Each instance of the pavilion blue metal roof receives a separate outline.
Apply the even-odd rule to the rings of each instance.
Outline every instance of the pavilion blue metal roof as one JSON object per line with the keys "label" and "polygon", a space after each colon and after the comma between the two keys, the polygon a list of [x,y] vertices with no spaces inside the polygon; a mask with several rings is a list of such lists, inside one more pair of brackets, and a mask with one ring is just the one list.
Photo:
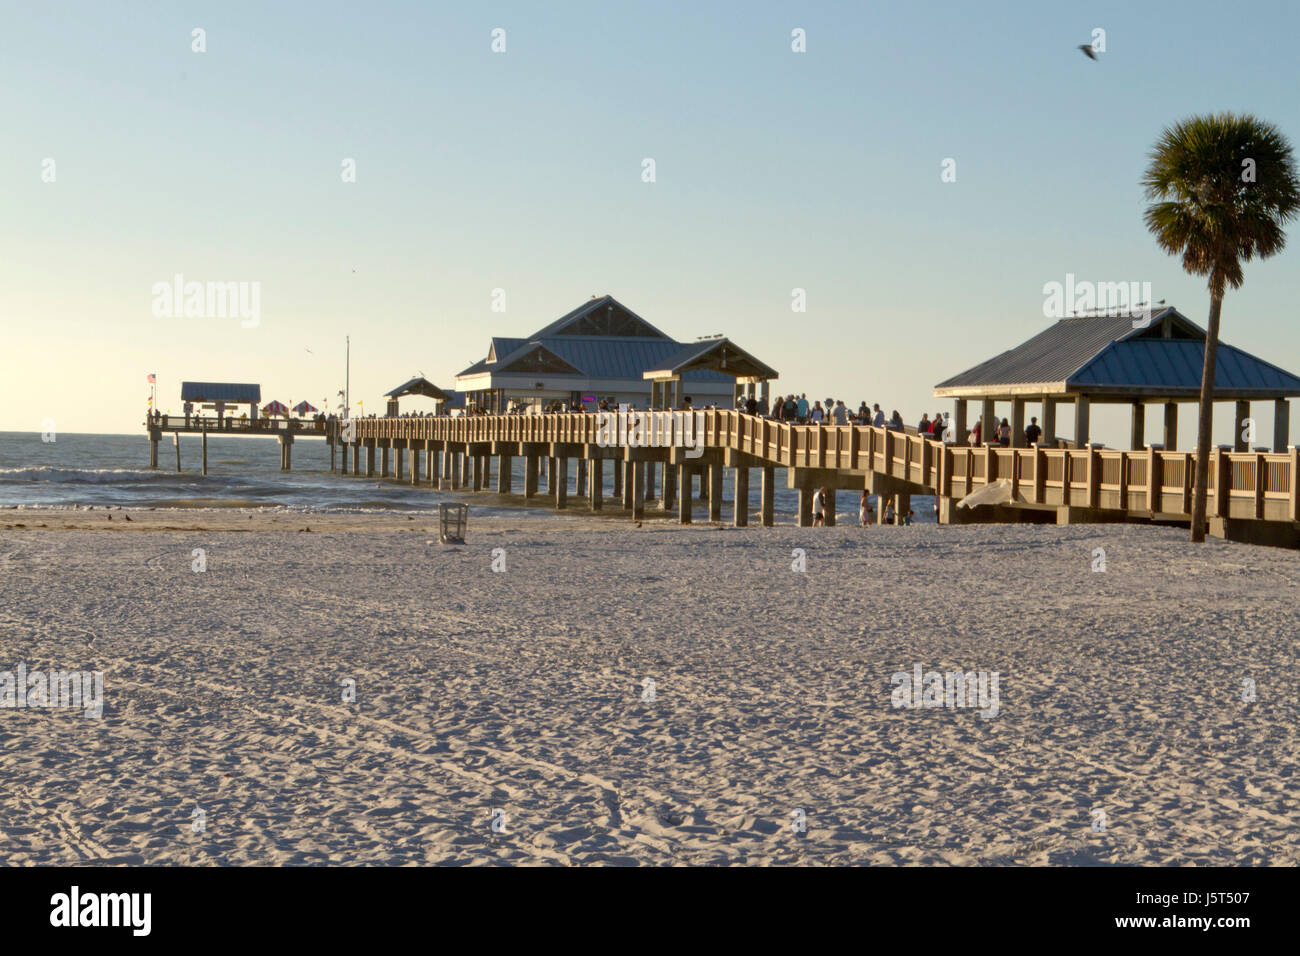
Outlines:
{"label": "pavilion blue metal roof", "polygon": [[[936,395],[973,397],[1011,393],[1027,394],[1037,390],[1045,394],[1082,393],[1144,396],[1193,397],[1199,395],[1204,355],[1205,331],[1170,306],[1153,314],[1149,323],[1135,329],[1132,315],[1064,318],[1021,344],[935,386]],[[1222,397],[1288,397],[1300,395],[1300,377],[1220,341],[1214,390]]]}
{"label": "pavilion blue metal roof", "polygon": [[206,402],[260,403],[261,398],[260,384],[236,383],[219,383],[182,381],[181,401]]}

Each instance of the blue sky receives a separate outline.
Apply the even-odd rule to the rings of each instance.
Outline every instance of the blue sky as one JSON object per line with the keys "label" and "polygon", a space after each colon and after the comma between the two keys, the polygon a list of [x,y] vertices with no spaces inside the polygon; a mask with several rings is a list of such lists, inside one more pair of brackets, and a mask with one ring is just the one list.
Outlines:
{"label": "blue sky", "polygon": [[[0,381],[0,429],[37,430],[48,416],[64,431],[137,431],[151,371],[159,375],[160,406],[178,411],[180,379],[260,381],[266,398],[318,401],[342,387],[343,335],[352,335],[352,394],[377,411],[381,393],[420,370],[440,385],[485,353],[489,335],[525,335],[589,298],[608,292],[677,338],[723,332],[782,372],[776,388],[898,407],[909,421],[941,406],[932,385],[1041,330],[1044,283],[1066,278],[1143,282],[1202,325],[1209,304],[1205,285],[1156,248],[1142,224],[1141,172],[1161,127],[1195,112],[1253,111],[1300,143],[1300,95],[1294,51],[1300,7],[1290,2],[1201,3],[472,3],[4,3],[0,6],[0,100],[7,130],[0,158],[0,313],[7,359]],[[1223,340],[1300,371],[1295,301],[1300,255],[1294,246],[1269,262],[1248,264],[1246,286],[1225,301]],[[154,317],[150,290],[178,273],[194,280],[261,282],[261,325],[243,330],[237,319]],[[1094,436],[1117,445],[1128,434],[1124,412],[1094,412]],[[1104,28],[1107,51],[1093,63],[1075,48]],[[790,311],[794,287],[807,289],[807,313]],[[941,162],[956,159],[957,182],[940,182]],[[791,52],[793,28],[806,30],[807,53]],[[506,30],[506,53],[491,52],[491,30]],[[506,290],[506,313],[490,311],[494,288]],[[191,51],[193,28],[206,30],[206,53]],[[656,183],[641,181],[643,158],[656,160]],[[356,159],[356,183],[341,181],[343,159]],[[42,161],[54,159],[56,181],[42,182]]]}

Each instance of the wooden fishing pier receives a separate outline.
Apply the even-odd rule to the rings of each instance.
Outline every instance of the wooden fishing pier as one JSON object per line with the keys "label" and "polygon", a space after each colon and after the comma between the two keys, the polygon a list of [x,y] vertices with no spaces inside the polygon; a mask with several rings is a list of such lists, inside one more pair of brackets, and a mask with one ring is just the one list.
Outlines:
{"label": "wooden fishing pier", "polygon": [[328,421],[293,419],[247,418],[159,415],[152,416],[144,423],[150,443],[150,468],[159,467],[159,444],[165,434],[171,434],[176,453],[176,472],[182,471],[179,437],[183,434],[201,435],[202,441],[202,474],[208,475],[208,435],[245,435],[275,437],[281,446],[281,470],[291,470],[293,444],[297,438],[311,437],[326,438]]}
{"label": "wooden fishing pier", "polygon": [[[579,413],[359,419],[349,423],[350,433],[328,422],[332,471],[338,447],[342,471],[364,477],[392,477],[448,491],[491,491],[492,458],[496,458],[496,493],[512,494],[512,459],[525,459],[523,498],[537,498],[541,476],[557,511],[568,508],[570,466],[575,466],[577,491],[593,512],[605,505],[604,468],[612,469],[613,501],[637,521],[645,517],[650,500],[685,525],[693,520],[696,478],[711,522],[722,521],[722,469],[736,472],[731,521],[740,528],[749,524],[750,471],[760,470],[760,525],[772,526],[776,468],[785,468],[787,485],[798,492],[798,525],[812,525],[812,496],[820,487],[828,490],[827,524],[834,524],[836,490],[863,491],[896,500],[896,522],[907,513],[912,495],[935,495],[940,523],[1032,522],[1039,523],[1136,522],[1190,525],[1194,454],[1153,448],[1129,451],[1098,448],[963,446],[888,428],[790,424],[733,411],[640,412],[642,426],[655,443],[640,447],[607,444],[598,413]],[[1293,446],[1283,453],[1212,451],[1208,487],[1209,532],[1217,537],[1287,546],[1300,544],[1300,451]],[[1001,503],[958,509],[960,498],[999,482]],[[686,426],[682,414],[695,416]]]}

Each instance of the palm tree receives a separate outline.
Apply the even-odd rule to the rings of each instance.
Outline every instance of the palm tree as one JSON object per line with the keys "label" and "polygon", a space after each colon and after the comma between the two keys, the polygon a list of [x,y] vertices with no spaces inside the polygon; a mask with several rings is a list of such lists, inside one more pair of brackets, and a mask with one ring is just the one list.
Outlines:
{"label": "palm tree", "polygon": [[1226,287],[1239,288],[1243,281],[1242,263],[1257,257],[1267,259],[1285,246],[1284,224],[1300,211],[1300,187],[1289,141],[1275,126],[1250,115],[1221,114],[1188,118],[1164,130],[1153,151],[1143,181],[1147,198],[1154,201],[1145,212],[1145,223],[1165,252],[1181,255],[1184,269],[1191,275],[1209,276],[1210,306],[1200,398],[1191,542],[1203,542],[1206,534],[1206,508],[1213,393],[1222,302]]}

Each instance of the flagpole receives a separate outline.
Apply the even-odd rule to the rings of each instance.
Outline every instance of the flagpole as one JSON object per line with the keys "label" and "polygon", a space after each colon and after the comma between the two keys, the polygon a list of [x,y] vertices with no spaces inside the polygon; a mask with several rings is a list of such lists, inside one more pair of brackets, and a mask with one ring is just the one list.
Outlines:
{"label": "flagpole", "polygon": [[344,417],[346,418],[350,417],[350,336],[345,336],[345,407],[346,413]]}

